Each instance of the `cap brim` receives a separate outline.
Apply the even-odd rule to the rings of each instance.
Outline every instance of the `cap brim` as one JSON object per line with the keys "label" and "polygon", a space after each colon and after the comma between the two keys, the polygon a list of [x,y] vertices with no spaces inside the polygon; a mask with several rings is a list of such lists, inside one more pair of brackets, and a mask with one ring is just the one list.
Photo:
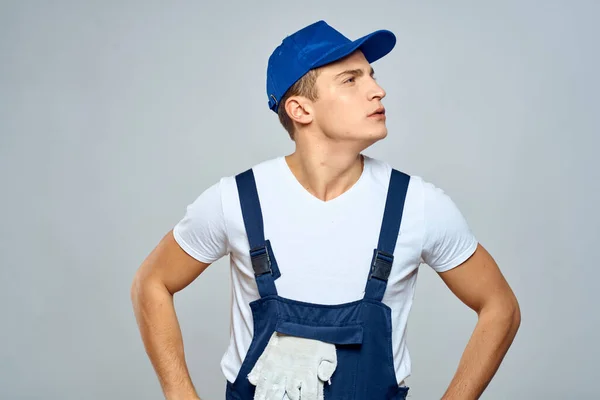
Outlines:
{"label": "cap brim", "polygon": [[361,50],[368,62],[373,63],[391,52],[396,43],[396,37],[391,31],[385,30],[379,30],[339,47],[334,50],[315,62],[312,66],[313,69],[339,60],[351,54],[357,50]]}

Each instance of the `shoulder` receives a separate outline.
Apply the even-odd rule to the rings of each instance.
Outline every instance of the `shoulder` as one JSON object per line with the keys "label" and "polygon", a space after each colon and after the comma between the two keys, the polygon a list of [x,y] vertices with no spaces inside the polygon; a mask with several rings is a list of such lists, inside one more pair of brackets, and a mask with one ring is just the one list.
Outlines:
{"label": "shoulder", "polygon": [[388,162],[384,160],[368,156],[365,156],[365,164],[369,169],[371,178],[379,184],[387,188],[388,187],[393,169],[408,178],[408,187],[407,200],[413,203],[422,203],[424,199],[424,194],[425,186],[429,185],[421,176],[412,174],[402,169],[393,166]]}
{"label": "shoulder", "polygon": [[229,196],[233,195],[237,197],[238,193],[237,188],[237,178],[246,172],[251,171],[257,184],[262,181],[269,181],[274,179],[277,175],[281,173],[281,167],[284,160],[284,156],[278,156],[273,158],[268,159],[249,165],[245,168],[243,168],[231,175],[225,175],[220,179],[219,184],[222,196]]}
{"label": "shoulder", "polygon": [[452,268],[458,265],[474,252],[477,242],[461,210],[445,189],[419,175],[412,175],[391,166],[388,162],[370,157],[368,160],[373,177],[383,184],[388,184],[393,168],[410,177],[405,204],[405,215],[409,215],[422,236],[422,259],[436,271],[441,272]]}
{"label": "shoulder", "polygon": [[459,265],[472,255],[477,246],[478,242],[470,227],[469,223],[458,205],[445,190],[431,182],[421,180],[422,184],[424,233],[423,244],[423,260],[436,271],[441,272],[451,269]]}

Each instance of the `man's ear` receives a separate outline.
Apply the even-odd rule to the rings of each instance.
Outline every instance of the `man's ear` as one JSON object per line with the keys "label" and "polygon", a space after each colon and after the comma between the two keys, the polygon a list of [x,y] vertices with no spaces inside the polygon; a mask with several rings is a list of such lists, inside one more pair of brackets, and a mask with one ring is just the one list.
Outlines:
{"label": "man's ear", "polygon": [[286,101],[285,106],[287,113],[291,120],[299,124],[304,125],[308,124],[312,121],[314,117],[313,113],[313,109],[310,101],[302,96],[292,96]]}

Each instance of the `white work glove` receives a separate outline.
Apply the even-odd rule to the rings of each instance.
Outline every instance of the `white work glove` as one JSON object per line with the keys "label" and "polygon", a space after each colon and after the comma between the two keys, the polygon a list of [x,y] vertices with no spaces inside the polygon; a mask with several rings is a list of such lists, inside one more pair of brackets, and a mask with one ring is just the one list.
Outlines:
{"label": "white work glove", "polygon": [[337,359],[335,345],[315,340],[286,335],[274,331],[266,347],[248,376],[249,382],[256,386],[254,400],[283,400],[285,393],[290,400],[323,400],[323,387],[325,381],[329,381],[337,365]]}

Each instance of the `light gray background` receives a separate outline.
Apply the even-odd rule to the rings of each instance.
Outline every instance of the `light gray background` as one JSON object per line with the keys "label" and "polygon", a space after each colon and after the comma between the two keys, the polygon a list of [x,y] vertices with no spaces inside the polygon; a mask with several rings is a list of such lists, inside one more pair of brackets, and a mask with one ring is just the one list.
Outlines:
{"label": "light gray background", "polygon": [[[365,152],[407,172],[421,176],[446,190],[460,207],[477,236],[497,260],[520,300],[524,322],[515,342],[483,399],[598,399],[598,280],[599,168],[595,155],[599,147],[599,2],[593,1],[358,1],[341,0],[292,2],[200,1],[2,1],[0,7],[0,273],[0,399],[159,399],[162,395],[137,330],[129,298],[130,282],[137,267],[166,231],[182,217],[187,204],[221,176],[235,174],[260,161],[293,151],[293,145],[268,107],[264,82],[267,57],[285,35],[322,18],[353,39],[380,28],[392,29],[399,37],[396,49],[374,65],[378,79],[387,91],[389,137]],[[449,293],[434,273],[424,264],[408,329],[413,368],[411,399],[438,399],[447,386],[475,323],[475,315]],[[203,400],[223,398],[224,382],[218,364],[228,342],[229,302],[228,259],[222,259],[176,298],[191,374]]]}

